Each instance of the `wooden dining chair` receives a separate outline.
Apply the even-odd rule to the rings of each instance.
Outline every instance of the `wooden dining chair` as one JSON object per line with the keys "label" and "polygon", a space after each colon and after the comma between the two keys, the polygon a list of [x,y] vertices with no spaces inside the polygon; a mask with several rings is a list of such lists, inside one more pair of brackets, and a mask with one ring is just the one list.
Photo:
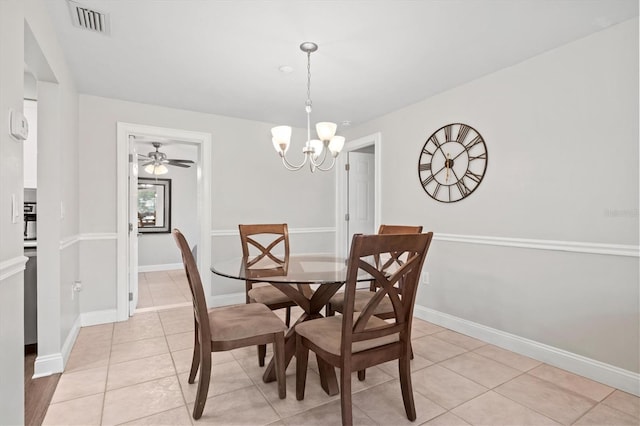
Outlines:
{"label": "wooden dining chair", "polygon": [[[296,325],[296,399],[304,399],[309,349],[330,365],[340,369],[341,408],[343,425],[352,425],[351,386],[351,373],[398,358],[401,390],[407,418],[412,421],[416,419],[416,414],[411,381],[410,364],[410,345],[413,311],[420,273],[434,233],[430,232],[423,234],[374,235],[357,235],[353,237],[348,265],[343,315],[315,319]],[[357,281],[360,270],[370,274],[380,288],[359,313],[355,309],[355,298]],[[403,265],[391,273],[385,271],[378,262],[373,261],[372,257],[407,253]],[[388,295],[394,312],[393,321],[388,322],[374,315],[379,303]],[[402,290],[394,285],[403,280]]]}
{"label": "wooden dining chair", "polygon": [[195,327],[194,349],[188,383],[193,384],[197,373],[199,371],[196,399],[193,411],[193,419],[201,418],[206,401],[210,382],[212,352],[225,351],[247,346],[273,344],[279,399],[286,398],[284,339],[284,333],[287,327],[267,306],[258,303],[235,305],[211,309],[207,308],[206,301],[200,275],[192,253],[184,236],[177,228],[172,233],[181,253],[184,266],[192,296]]}
{"label": "wooden dining chair", "polygon": [[[422,232],[423,226],[393,225],[387,225],[381,224],[377,234],[418,234]],[[375,294],[377,288],[374,280],[371,280],[369,290],[357,291],[355,298],[355,310],[360,312],[363,308]],[[344,313],[344,293],[336,293],[330,300],[326,307],[326,316],[333,316],[335,312]],[[393,317],[394,313],[389,299],[385,297],[379,305],[374,315],[385,320]],[[385,270],[402,265],[403,260],[391,254],[385,259],[380,259],[380,257],[376,257],[376,261],[382,263],[382,268]]]}
{"label": "wooden dining chair", "polygon": [[[267,268],[286,266],[289,255],[289,240],[287,224],[239,224],[239,230],[243,255],[246,267],[251,268],[269,267]],[[267,282],[262,281],[246,280],[245,293],[246,303],[263,303],[271,310],[286,309],[285,323],[289,328],[291,319],[291,307],[296,306],[295,302],[281,291]],[[258,347],[258,358],[260,367],[265,365],[266,347],[262,345]]]}

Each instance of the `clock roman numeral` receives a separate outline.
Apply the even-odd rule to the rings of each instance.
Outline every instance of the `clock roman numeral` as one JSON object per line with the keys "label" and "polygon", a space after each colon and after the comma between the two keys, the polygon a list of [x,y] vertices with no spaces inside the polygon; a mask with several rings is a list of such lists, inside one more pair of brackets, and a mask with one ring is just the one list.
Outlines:
{"label": "clock roman numeral", "polygon": [[439,182],[438,184],[437,182],[436,187],[433,194],[434,197],[437,197],[439,191],[442,185]]}
{"label": "clock roman numeral", "polygon": [[425,146],[422,151],[423,154],[432,156],[435,153],[430,151],[429,151],[427,147]]}
{"label": "clock roman numeral", "polygon": [[422,179],[422,183],[423,187],[426,187],[430,182],[434,180],[434,176],[433,175],[429,175],[428,177],[423,180]]}
{"label": "clock roman numeral", "polygon": [[469,150],[474,146],[482,142],[482,138],[479,135],[474,138],[467,144],[465,144],[465,148],[468,150]]}
{"label": "clock roman numeral", "polygon": [[445,141],[448,142],[452,140],[451,137],[451,133],[452,127],[451,125],[447,125],[444,129],[445,137]]}
{"label": "clock roman numeral", "polygon": [[486,152],[481,154],[480,154],[477,156],[469,156],[469,161],[472,161],[478,159],[487,159],[487,156]]}
{"label": "clock roman numeral", "polygon": [[477,183],[481,182],[482,176],[474,173],[468,170],[467,171],[464,176],[465,177],[466,177]]}
{"label": "clock roman numeral", "polygon": [[424,163],[419,165],[419,171],[430,171],[431,169],[431,163]]}
{"label": "clock roman numeral", "polygon": [[470,189],[466,186],[462,180],[461,180],[457,182],[456,185],[462,197],[464,197],[470,193]]}
{"label": "clock roman numeral", "polygon": [[437,138],[437,137],[435,133],[434,136],[433,134],[429,140],[430,141],[438,148],[440,147],[440,143]]}
{"label": "clock roman numeral", "polygon": [[461,124],[460,127],[457,137],[457,142],[462,144],[466,138],[468,134],[470,127],[463,124]]}

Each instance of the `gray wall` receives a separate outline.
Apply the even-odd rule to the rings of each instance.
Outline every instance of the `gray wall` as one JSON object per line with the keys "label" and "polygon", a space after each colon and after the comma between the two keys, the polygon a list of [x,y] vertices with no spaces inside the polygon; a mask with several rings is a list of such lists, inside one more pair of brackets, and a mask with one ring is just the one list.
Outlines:
{"label": "gray wall", "polygon": [[[638,208],[638,19],[634,19],[443,93],[350,130],[349,139],[382,132],[382,222],[420,224],[437,234],[424,268],[430,273],[430,284],[422,288],[417,303],[424,307],[578,354],[634,372],[639,372]],[[422,146],[431,133],[447,123],[464,122],[477,129],[486,140],[489,156],[487,174],[478,189],[468,198],[453,204],[438,203],[425,194],[418,179],[417,164]],[[611,245],[635,246],[635,256],[582,253],[582,244],[589,248],[603,249]],[[539,240],[544,249],[526,248]],[[491,240],[483,237],[492,237],[500,246],[485,244]]]}
{"label": "gray wall", "polygon": [[[79,304],[70,297],[70,285],[78,276],[78,258],[77,249],[78,219],[77,94],[42,1],[5,0],[0,3],[0,49],[2,56],[0,63],[0,111],[22,111],[25,63],[38,79],[39,116],[38,121],[39,139],[45,141],[46,149],[39,151],[45,160],[38,163],[38,176],[43,185],[38,195],[39,215],[43,220],[39,225],[38,270],[39,276],[39,338],[38,359],[49,356],[61,369],[63,345],[79,317]],[[8,121],[3,118],[0,122],[0,208],[5,214],[0,215],[0,340],[0,418],[3,424],[22,424],[24,419],[23,366],[24,361],[23,334],[23,272],[4,267],[11,264],[18,265],[23,253],[22,220],[12,224],[10,212],[11,196],[15,194],[18,206],[22,206],[23,182],[23,145],[9,136]],[[40,364],[47,368],[52,364]],[[61,216],[61,206],[65,214]]]}
{"label": "gray wall", "polygon": [[[335,214],[335,173],[312,174],[305,170],[296,173],[285,170],[271,143],[270,129],[272,124],[85,95],[80,95],[79,133],[80,143],[80,227],[83,236],[81,274],[85,287],[81,295],[81,311],[86,312],[115,309],[116,285],[114,271],[116,267],[115,241],[102,237],[116,235],[116,122],[124,122],[211,133],[212,137],[212,164],[204,165],[211,168],[212,236],[212,257],[217,258],[240,255],[239,237],[233,235],[239,223],[288,222],[290,229],[309,230],[328,229],[328,232],[308,232],[292,235],[292,242],[299,251],[328,251],[333,250]],[[244,292],[242,283],[215,277],[212,286],[213,296]],[[291,152],[302,148],[303,130],[298,128],[294,132]],[[102,162],[90,161],[99,150]]]}

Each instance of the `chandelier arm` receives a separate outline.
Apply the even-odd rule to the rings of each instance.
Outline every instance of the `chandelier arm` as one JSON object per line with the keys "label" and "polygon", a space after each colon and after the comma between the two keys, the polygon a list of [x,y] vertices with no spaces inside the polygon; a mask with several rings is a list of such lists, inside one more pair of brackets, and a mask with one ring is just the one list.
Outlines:
{"label": "chandelier arm", "polygon": [[[334,166],[336,161],[336,157],[332,157],[332,161],[330,165],[326,168],[323,168],[317,165],[316,164],[316,169],[324,172],[327,171],[331,170]],[[320,164],[322,164],[325,162],[323,161],[324,162]]]}
{"label": "chandelier arm", "polygon": [[324,164],[327,158],[328,153],[327,155],[328,148],[326,146],[323,150],[323,156],[321,161],[315,161],[312,155],[309,159],[314,166],[318,167]]}
{"label": "chandelier arm", "polygon": [[287,170],[293,171],[297,171],[304,167],[307,162],[308,156],[309,155],[305,154],[305,157],[302,163],[298,165],[297,166],[292,164],[288,161],[283,153],[280,155],[282,159],[283,164]]}

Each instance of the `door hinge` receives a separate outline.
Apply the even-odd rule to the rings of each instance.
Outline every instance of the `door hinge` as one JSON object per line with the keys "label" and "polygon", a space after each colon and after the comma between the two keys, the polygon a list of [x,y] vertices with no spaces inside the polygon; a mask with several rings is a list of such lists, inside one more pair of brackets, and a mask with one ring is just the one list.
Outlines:
{"label": "door hinge", "polygon": [[350,217],[348,213],[346,214],[345,215],[345,221],[349,221],[350,219]]}
{"label": "door hinge", "polygon": [[129,227],[128,228],[130,234],[133,230],[133,224],[131,223],[129,223]]}
{"label": "door hinge", "polygon": [[133,154],[129,154],[129,163],[132,163],[133,161]]}
{"label": "door hinge", "polygon": [[350,170],[350,165],[351,164],[347,163],[345,165],[345,170],[348,171]]}
{"label": "door hinge", "polygon": [[129,292],[129,301],[133,301],[133,293],[131,292]]}

